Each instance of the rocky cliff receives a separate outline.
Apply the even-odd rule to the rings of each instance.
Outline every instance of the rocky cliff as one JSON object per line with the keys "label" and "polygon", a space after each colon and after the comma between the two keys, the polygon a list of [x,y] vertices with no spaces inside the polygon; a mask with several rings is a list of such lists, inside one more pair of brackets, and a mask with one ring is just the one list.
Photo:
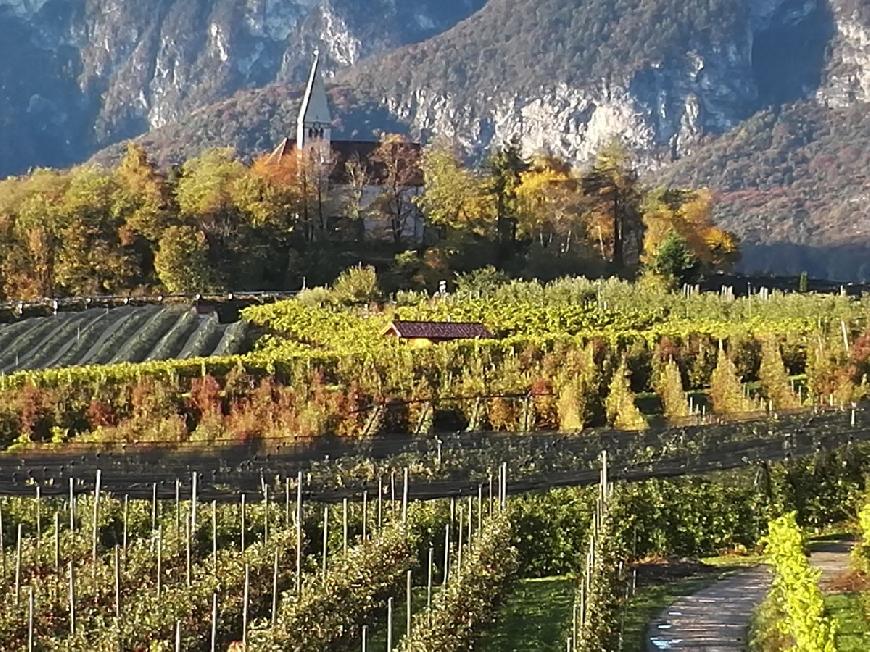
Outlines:
{"label": "rocky cliff", "polygon": [[35,165],[63,165],[85,159],[93,150],[116,141],[184,120],[191,110],[225,98],[241,89],[259,87],[278,81],[296,83],[305,75],[314,47],[320,47],[325,70],[329,75],[368,56],[435,35],[479,8],[483,0],[422,0],[412,3],[393,0],[111,0],[0,0],[0,127],[0,175]]}
{"label": "rocky cliff", "polygon": [[700,138],[728,131],[762,108],[817,95],[822,102],[839,107],[867,101],[870,70],[867,9],[852,0],[718,0],[707,2],[643,2],[619,0],[613,3],[554,0],[492,0],[476,16],[435,39],[388,54],[379,62],[359,65],[345,75],[351,87],[409,125],[416,135],[449,134],[477,150],[494,141],[518,140],[528,153],[545,146],[562,155],[582,160],[616,134],[648,157],[648,165],[673,160],[690,153]]}

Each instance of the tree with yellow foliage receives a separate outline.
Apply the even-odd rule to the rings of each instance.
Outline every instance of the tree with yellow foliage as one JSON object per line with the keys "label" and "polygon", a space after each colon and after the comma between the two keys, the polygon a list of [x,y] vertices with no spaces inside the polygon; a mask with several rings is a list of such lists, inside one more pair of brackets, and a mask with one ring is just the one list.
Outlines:
{"label": "tree with yellow foliage", "polygon": [[470,232],[480,236],[494,236],[496,217],[496,205],[493,197],[488,191],[487,180],[464,166],[458,156],[452,148],[442,143],[436,143],[426,148],[421,161],[421,168],[424,179],[424,191],[415,201],[425,214],[430,224],[444,231],[449,230]]}
{"label": "tree with yellow foliage", "polygon": [[522,173],[516,192],[518,208],[518,229],[520,237],[534,241],[543,248],[551,249],[558,254],[567,254],[576,243],[586,243],[587,230],[583,204],[583,195],[579,181],[565,161],[553,156],[540,156],[533,160],[529,170]]}
{"label": "tree with yellow foliage", "polygon": [[[697,271],[729,268],[739,256],[736,236],[714,225],[712,217],[713,198],[709,190],[696,190],[659,189],[647,194],[643,206],[643,219],[645,227],[642,262],[654,270],[664,268],[656,263],[665,248],[673,249],[673,243],[678,240],[690,255],[699,262]],[[692,278],[678,278],[682,281],[690,281]]]}

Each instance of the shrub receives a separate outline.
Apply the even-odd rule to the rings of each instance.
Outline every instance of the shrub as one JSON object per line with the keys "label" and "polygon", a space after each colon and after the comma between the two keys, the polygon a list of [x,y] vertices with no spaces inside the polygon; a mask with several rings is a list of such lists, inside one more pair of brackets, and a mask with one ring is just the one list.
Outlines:
{"label": "shrub", "polygon": [[738,414],[751,412],[755,407],[745,394],[743,386],[734,364],[725,352],[724,348],[720,348],[716,367],[711,375],[710,384],[710,397],[714,411],[718,414]]}
{"label": "shrub", "polygon": [[378,284],[377,275],[373,267],[360,265],[346,269],[335,281],[332,286],[331,297],[334,302],[343,305],[350,305],[365,304],[380,300],[381,294]]}
{"label": "shrub", "polygon": [[798,397],[791,387],[789,379],[782,357],[779,346],[774,336],[768,336],[762,340],[761,357],[761,362],[759,370],[759,378],[765,396],[771,401],[773,408],[778,410],[799,408],[800,404]]}
{"label": "shrub", "polygon": [[835,652],[835,624],[825,613],[824,599],[818,583],[820,571],[812,568],[804,551],[802,534],[797,524],[795,511],[770,521],[765,553],[774,573],[773,586],[769,595],[767,610],[781,614],[775,625],[779,632],[793,641],[795,649],[804,652]]}

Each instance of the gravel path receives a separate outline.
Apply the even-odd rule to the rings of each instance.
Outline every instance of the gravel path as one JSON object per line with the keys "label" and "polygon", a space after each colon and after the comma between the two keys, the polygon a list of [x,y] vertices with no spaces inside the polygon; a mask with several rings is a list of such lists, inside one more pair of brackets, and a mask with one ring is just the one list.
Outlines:
{"label": "gravel path", "polygon": [[[673,650],[708,652],[732,652],[746,649],[748,627],[754,607],[765,597],[771,581],[770,573],[764,565],[739,571],[693,594],[677,600],[648,625],[646,652]],[[847,541],[814,542],[810,558],[813,565],[822,571],[820,582],[823,589],[848,568],[851,543]]]}

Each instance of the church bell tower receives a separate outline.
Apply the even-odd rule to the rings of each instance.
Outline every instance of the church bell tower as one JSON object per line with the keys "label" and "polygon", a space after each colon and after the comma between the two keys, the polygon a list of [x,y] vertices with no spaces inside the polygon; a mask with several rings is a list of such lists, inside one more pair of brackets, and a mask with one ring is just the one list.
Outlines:
{"label": "church bell tower", "polygon": [[332,120],[328,100],[319,67],[319,51],[315,50],[313,62],[297,120],[296,145],[299,150],[309,145],[316,143],[328,148],[331,142],[331,126]]}

